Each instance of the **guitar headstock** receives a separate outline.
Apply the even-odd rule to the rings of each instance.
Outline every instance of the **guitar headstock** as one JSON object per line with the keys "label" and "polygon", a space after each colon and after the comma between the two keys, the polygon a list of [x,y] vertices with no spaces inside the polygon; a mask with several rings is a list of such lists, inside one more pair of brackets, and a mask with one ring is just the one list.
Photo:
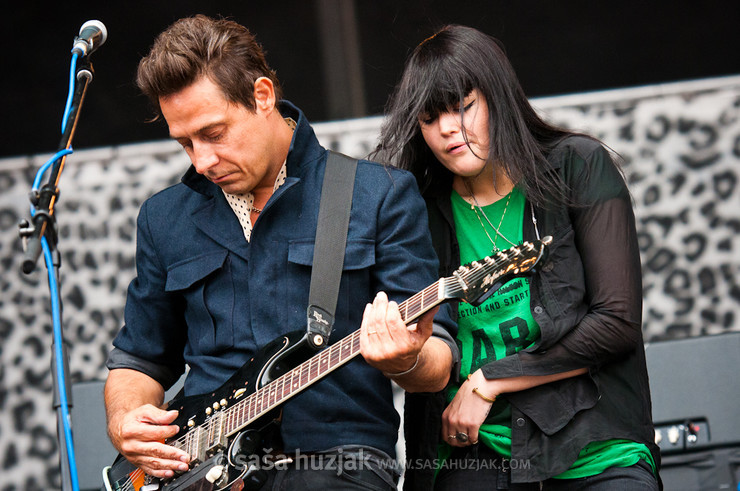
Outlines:
{"label": "guitar headstock", "polygon": [[541,240],[530,242],[525,242],[520,245],[473,262],[467,264],[460,267],[449,277],[445,279],[444,292],[445,296],[450,299],[459,299],[476,306],[481,304],[493,293],[505,283],[518,276],[523,276],[532,272],[533,268],[546,258],[547,248],[552,241],[552,237],[548,236]]}

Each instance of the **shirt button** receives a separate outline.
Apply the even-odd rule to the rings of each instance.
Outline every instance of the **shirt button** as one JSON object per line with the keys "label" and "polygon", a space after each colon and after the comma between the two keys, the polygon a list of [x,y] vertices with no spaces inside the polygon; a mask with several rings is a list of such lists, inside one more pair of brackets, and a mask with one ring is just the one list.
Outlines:
{"label": "shirt button", "polygon": [[525,425],[525,421],[524,418],[518,418],[516,421],[517,426],[522,427]]}
{"label": "shirt button", "polygon": [[543,308],[539,305],[534,307],[534,312],[537,314],[541,314],[543,312]]}

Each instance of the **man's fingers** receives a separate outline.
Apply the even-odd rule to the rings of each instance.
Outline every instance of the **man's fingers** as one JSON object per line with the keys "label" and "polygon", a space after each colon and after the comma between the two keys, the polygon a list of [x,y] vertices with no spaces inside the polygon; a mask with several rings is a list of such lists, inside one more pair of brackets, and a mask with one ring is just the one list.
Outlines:
{"label": "man's fingers", "polygon": [[176,435],[180,429],[176,426],[171,425],[167,426],[140,424],[138,425],[127,425],[122,428],[121,435],[126,440],[133,440],[145,442],[161,442]]}
{"label": "man's fingers", "polygon": [[150,441],[155,442],[164,440],[177,434],[179,430],[178,426],[169,424],[177,416],[177,411],[166,412],[156,409],[165,415],[159,415],[149,413],[134,415],[122,423],[120,431],[121,437],[125,440]]}
{"label": "man's fingers", "polygon": [[162,459],[150,458],[146,458],[134,464],[148,474],[160,478],[169,478],[174,476],[175,472],[186,472],[190,467],[186,464],[181,462]]}
{"label": "man's fingers", "polygon": [[173,477],[175,471],[185,471],[189,468],[188,463],[190,459],[187,453],[182,450],[164,443],[167,439],[175,436],[179,431],[178,426],[171,424],[178,415],[178,411],[166,411],[150,405],[146,405],[136,409],[126,415],[120,425],[119,434],[120,451],[129,461],[150,475],[161,478]]}
{"label": "man's fingers", "polygon": [[418,319],[417,323],[424,331],[428,330],[431,335],[431,331],[433,328],[433,321],[434,317],[439,310],[439,306],[436,306],[424,314]]}
{"label": "man's fingers", "polygon": [[140,420],[143,422],[149,423],[157,425],[168,425],[174,421],[178,415],[178,411],[172,410],[167,411],[156,408],[153,406],[149,406],[154,410],[148,411],[141,416]]}
{"label": "man's fingers", "polygon": [[189,469],[187,454],[178,449],[162,443],[154,442],[127,441],[124,445],[122,449],[128,460],[148,474],[158,477],[172,477],[175,471],[183,472]]}

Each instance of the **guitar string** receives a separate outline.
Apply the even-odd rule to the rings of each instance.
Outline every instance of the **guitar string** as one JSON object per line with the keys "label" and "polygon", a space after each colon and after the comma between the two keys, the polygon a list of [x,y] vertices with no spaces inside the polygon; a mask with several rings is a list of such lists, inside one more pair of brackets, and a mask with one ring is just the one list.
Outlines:
{"label": "guitar string", "polygon": [[[125,486],[121,489],[127,490],[134,489],[134,484],[133,480],[139,477],[143,472],[140,468],[135,468],[137,469],[129,474],[128,473],[128,478],[129,478],[124,485]],[[133,477],[131,477],[135,475],[137,476]]]}
{"label": "guitar string", "polygon": [[[264,387],[260,393],[253,393],[244,401],[224,412],[220,418],[212,418],[201,426],[202,431],[199,443],[203,444],[203,438],[214,435],[216,422],[224,419],[223,414],[228,412],[227,421],[235,410],[243,409],[247,405],[254,407],[259,413],[273,405],[292,393],[293,387],[286,384],[288,376],[298,376],[301,382],[309,382],[316,378],[317,373],[315,369],[316,358],[297,367]],[[341,346],[350,345],[353,343],[337,343],[321,354],[318,358],[319,363],[328,360],[332,367],[342,360]],[[188,433],[170,443],[187,446]],[[269,397],[266,401],[264,395],[274,395],[275,391],[282,395],[273,402]],[[276,387],[282,383],[282,388]],[[243,404],[247,402],[257,404]],[[249,411],[250,415],[255,411]]]}
{"label": "guitar string", "polygon": [[[263,388],[263,394],[265,389],[268,391],[276,389],[273,385],[277,386],[282,383],[282,390],[278,391],[282,393],[281,400],[287,395],[292,394],[292,387],[288,387],[289,391],[286,395],[286,386],[285,382],[288,376],[294,376],[303,372],[307,367],[307,382],[311,382],[317,375],[315,369],[311,365],[317,362],[330,362],[330,368],[335,368],[334,364],[344,361],[341,357],[343,356],[341,348],[356,343],[345,343],[341,342],[334,345],[327,352],[323,352],[322,355],[315,359],[311,359],[280,377]],[[413,296],[401,305],[407,305],[420,297],[423,301],[423,296],[427,291],[437,289],[432,286]],[[268,401],[268,407],[279,401]],[[353,348],[350,354],[355,354],[358,348]],[[254,399],[254,393],[248,397]],[[417,312],[412,310],[414,314]]]}
{"label": "guitar string", "polygon": [[[308,375],[310,380],[312,378],[311,369],[312,369],[311,364],[318,360],[317,359],[312,359],[303,364],[280,377],[263,388],[266,389],[271,385],[284,380],[283,379],[289,375],[295,375],[299,369],[308,367],[309,371]],[[319,357],[317,358],[321,361],[326,361],[326,358],[332,359],[331,354],[339,354],[341,362],[341,351],[340,346],[346,344],[341,342],[331,346],[336,346],[335,350],[329,349],[329,356]],[[401,305],[407,305],[420,297],[423,299],[423,295],[429,290],[437,289],[432,286],[411,297]],[[417,311],[411,311],[415,314]]]}
{"label": "guitar string", "polygon": [[[323,371],[315,364],[329,361],[332,369],[337,362],[342,362],[341,356],[341,348],[351,344],[344,341],[334,344],[327,350],[321,353],[319,357],[313,358],[305,362],[261,388],[259,393],[256,392],[251,394],[244,401],[240,401],[239,406],[244,406],[244,402],[252,402],[257,404],[250,404],[250,409],[253,407],[260,413],[274,405],[287,396],[292,394],[293,390],[293,384],[285,384],[288,378],[294,379],[297,375],[299,382],[299,386],[313,381]],[[273,400],[269,398],[265,401],[265,395],[272,395],[274,399],[275,392],[279,396],[277,400]],[[254,410],[249,410],[250,415],[249,419],[255,418]],[[332,355],[339,355],[339,361],[334,361],[337,357]]]}

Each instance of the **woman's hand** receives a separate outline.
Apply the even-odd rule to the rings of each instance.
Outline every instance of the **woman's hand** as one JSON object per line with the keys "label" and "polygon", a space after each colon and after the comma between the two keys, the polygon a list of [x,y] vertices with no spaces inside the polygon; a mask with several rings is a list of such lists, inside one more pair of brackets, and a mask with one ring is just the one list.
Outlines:
{"label": "woman's hand", "polygon": [[[479,369],[464,382],[451,402],[445,410],[442,416],[442,428],[444,440],[452,446],[462,447],[478,443],[479,429],[485,420],[493,404],[485,399],[496,400],[496,381],[486,379]],[[478,390],[476,394],[473,389]]]}
{"label": "woman's hand", "polygon": [[569,371],[539,376],[530,375],[488,380],[479,369],[469,376],[467,381],[463,383],[456,395],[443,414],[442,418],[443,428],[443,437],[449,445],[461,447],[477,443],[479,429],[487,416],[493,402],[500,394],[518,392],[552,382],[585,374],[589,371],[585,367]]}

